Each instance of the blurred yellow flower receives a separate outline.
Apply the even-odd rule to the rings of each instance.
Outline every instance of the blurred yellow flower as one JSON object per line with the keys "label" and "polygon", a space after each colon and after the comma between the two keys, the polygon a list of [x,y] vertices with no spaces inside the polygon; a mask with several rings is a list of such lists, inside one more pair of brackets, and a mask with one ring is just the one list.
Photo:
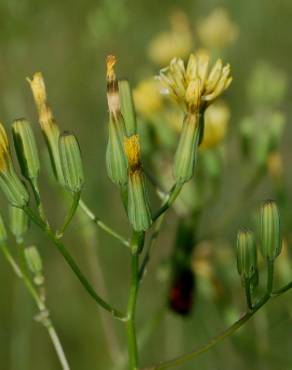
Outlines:
{"label": "blurred yellow flower", "polygon": [[200,148],[204,149],[208,149],[213,147],[219,144],[225,137],[227,130],[228,124],[230,117],[230,111],[227,105],[221,102],[211,106],[206,110],[205,115],[205,123],[204,136]]}
{"label": "blurred yellow flower", "polygon": [[171,30],[158,34],[150,43],[148,49],[148,55],[151,61],[159,65],[163,65],[169,63],[170,60],[175,56],[182,58],[185,58],[190,52],[193,46],[192,37],[186,14],[180,11],[177,11],[172,15],[170,20],[171,24]]}
{"label": "blurred yellow flower", "polygon": [[205,47],[212,48],[223,48],[233,43],[238,38],[239,32],[238,26],[231,20],[229,15],[226,9],[222,8],[217,8],[204,19],[200,21],[197,31],[200,40]]}
{"label": "blurred yellow flower", "polygon": [[147,118],[162,109],[162,104],[163,104],[161,95],[159,89],[160,83],[153,78],[142,80],[133,91],[133,95],[136,111],[142,116]]}
{"label": "blurred yellow flower", "polygon": [[272,179],[278,180],[282,177],[283,173],[283,162],[281,154],[277,151],[273,151],[275,152],[271,152],[268,156],[267,163],[268,172]]}

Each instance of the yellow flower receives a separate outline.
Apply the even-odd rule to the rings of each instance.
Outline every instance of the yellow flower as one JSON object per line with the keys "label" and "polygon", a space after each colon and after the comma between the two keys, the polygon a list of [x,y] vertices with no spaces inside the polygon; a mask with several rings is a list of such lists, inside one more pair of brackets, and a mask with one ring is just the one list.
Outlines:
{"label": "yellow flower", "polygon": [[200,22],[197,30],[199,38],[204,46],[210,48],[223,48],[231,44],[237,39],[239,32],[237,25],[231,20],[228,13],[226,9],[222,8],[217,8],[204,19]]}
{"label": "yellow flower", "polygon": [[148,49],[148,53],[150,60],[159,65],[163,65],[169,63],[170,60],[175,56],[183,58],[188,55],[192,47],[192,37],[188,23],[186,15],[182,12],[175,12],[170,19],[171,23],[171,30],[159,34],[151,41]]}
{"label": "yellow flower", "polygon": [[148,117],[162,109],[162,98],[160,94],[159,87],[159,82],[152,78],[150,79],[146,79],[140,82],[134,90],[133,95],[136,111],[143,116]]}
{"label": "yellow flower", "polygon": [[227,130],[228,124],[230,117],[230,111],[227,105],[222,103],[218,103],[211,106],[206,110],[205,115],[205,120],[204,135],[203,140],[199,148],[206,149],[211,148],[219,144],[225,137]]}
{"label": "yellow flower", "polygon": [[211,70],[209,70],[209,56],[207,52],[202,49],[195,54],[191,54],[186,65],[186,67],[182,59],[176,58],[172,59],[168,67],[161,70],[158,78],[161,82],[165,89],[163,92],[168,95],[179,103],[189,112],[195,112],[203,110],[227,89],[232,81],[232,77],[230,75],[230,64],[223,66],[222,59],[218,59]]}

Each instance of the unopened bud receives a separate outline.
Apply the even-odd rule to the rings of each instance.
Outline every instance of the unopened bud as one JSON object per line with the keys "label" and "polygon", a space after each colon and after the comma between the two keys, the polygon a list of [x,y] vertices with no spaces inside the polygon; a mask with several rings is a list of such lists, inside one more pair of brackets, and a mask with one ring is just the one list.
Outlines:
{"label": "unopened bud", "polygon": [[29,195],[25,187],[17,175],[14,168],[11,156],[10,151],[7,135],[4,128],[2,124],[0,124],[0,185],[1,189],[5,195],[9,203],[17,207],[22,207],[27,204],[29,199]]}
{"label": "unopened bud", "polygon": [[243,283],[247,280],[253,279],[257,274],[257,253],[254,238],[254,236],[252,232],[248,230],[239,230],[237,237],[237,266],[238,272],[242,279]]}
{"label": "unopened bud", "polygon": [[21,171],[24,177],[30,180],[32,180],[38,177],[40,169],[40,165],[38,153],[35,138],[31,126],[29,122],[23,119],[18,119],[13,122],[12,127],[13,138],[18,160],[20,165]]}
{"label": "unopened bud", "polygon": [[43,268],[42,261],[41,257],[38,250],[35,246],[31,246],[24,249],[25,256],[26,262],[27,264],[29,269],[35,276],[34,280],[37,285],[41,285],[43,283],[44,279],[42,273]]}
{"label": "unopened bud", "polygon": [[263,203],[261,207],[260,216],[260,232],[261,246],[261,250],[263,257],[267,258],[272,261],[280,254],[282,245],[280,228],[280,218],[278,208],[275,202],[271,200],[268,200]]}
{"label": "unopened bud", "polygon": [[127,135],[130,136],[135,134],[137,130],[136,123],[136,115],[131,88],[129,82],[126,80],[122,80],[118,82],[119,90],[119,94],[121,107],[121,111],[124,118]]}
{"label": "unopened bud", "polygon": [[127,208],[129,220],[132,226],[135,231],[145,231],[151,226],[152,220],[148,196],[145,184],[145,180],[141,161],[140,152],[139,135],[134,135],[125,139],[125,150],[128,161],[128,168],[129,166],[128,175],[128,206]]}
{"label": "unopened bud", "polygon": [[81,154],[79,145],[75,135],[69,132],[65,132],[60,136],[59,143],[59,148],[62,167],[64,179],[65,187],[70,191],[74,193],[80,192],[83,186],[84,182],[83,168]]}
{"label": "unopened bud", "polygon": [[25,234],[28,230],[29,226],[29,222],[28,217],[25,212],[21,209],[16,207],[10,206],[9,211],[10,229],[17,242],[21,243]]}
{"label": "unopened bud", "polygon": [[106,162],[108,177],[117,185],[121,186],[127,184],[127,160],[124,151],[124,139],[126,135],[126,129],[123,116],[122,115],[120,105],[119,91],[118,84],[114,70],[114,66],[116,62],[116,58],[113,56],[108,56],[107,61],[107,94],[109,113],[109,134],[106,155]]}

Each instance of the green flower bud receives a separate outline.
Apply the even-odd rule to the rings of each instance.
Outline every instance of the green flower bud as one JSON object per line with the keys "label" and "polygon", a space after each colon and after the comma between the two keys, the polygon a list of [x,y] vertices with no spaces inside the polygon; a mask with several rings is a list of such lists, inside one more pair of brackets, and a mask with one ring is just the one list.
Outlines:
{"label": "green flower bud", "polygon": [[132,226],[135,231],[145,231],[151,226],[152,220],[149,202],[145,184],[145,180],[142,167],[141,160],[139,140],[139,135],[134,135],[130,137],[125,139],[125,151],[127,156],[129,168],[128,175],[128,208],[127,206],[128,216],[129,220]]}
{"label": "green flower bud", "polygon": [[281,240],[280,223],[280,218],[278,208],[275,202],[271,200],[268,200],[263,203],[261,207],[260,216],[260,228],[261,250],[262,256],[272,261],[280,254],[282,244]]}
{"label": "green flower bud", "polygon": [[31,80],[27,78],[31,88],[35,102],[38,112],[40,125],[48,148],[52,166],[56,178],[61,185],[63,185],[64,181],[60,159],[59,152],[58,142],[59,142],[60,131],[58,126],[55,121],[52,111],[47,102],[47,96],[45,83],[43,77],[41,73],[35,73]]}
{"label": "green flower bud", "polygon": [[6,228],[2,217],[0,214],[0,244],[2,244],[6,242],[7,240],[7,233]]}
{"label": "green flower bud", "polygon": [[35,276],[34,281],[37,285],[42,285],[44,281],[44,279],[42,271],[43,269],[42,260],[38,250],[35,246],[31,246],[26,248],[25,248],[24,252],[25,256],[25,259],[29,269]]}
{"label": "green flower bud", "polygon": [[173,174],[176,182],[180,183],[184,183],[188,181],[193,177],[195,164],[199,142],[203,138],[201,133],[203,128],[201,123],[199,123],[199,116],[195,113],[188,113],[185,118],[183,124],[181,133],[178,145],[175,155],[174,162]]}
{"label": "green flower bud", "polygon": [[64,132],[60,137],[59,142],[59,148],[62,167],[64,179],[65,187],[70,191],[74,193],[80,192],[84,184],[83,168],[80,149],[77,139],[72,133],[68,132]]}
{"label": "green flower bud", "polygon": [[18,159],[20,165],[21,171],[24,177],[29,180],[33,180],[37,178],[39,174],[40,168],[39,158],[34,135],[31,126],[29,122],[23,119],[18,119],[13,122],[12,126],[12,130],[15,148]]}
{"label": "green flower bud", "polygon": [[120,106],[120,101],[118,84],[113,67],[115,66],[116,60],[114,56],[109,56],[107,59],[107,97],[110,117],[109,120],[109,135],[106,153],[106,163],[108,176],[116,185],[122,186],[127,183],[127,161],[124,150],[124,138],[126,135],[126,129]]}
{"label": "green flower bud", "polygon": [[237,237],[237,266],[238,272],[242,279],[243,283],[247,280],[254,279],[257,275],[257,253],[254,238],[254,236],[252,232],[248,230],[239,230]]}
{"label": "green flower bud", "polygon": [[3,192],[7,198],[8,202],[17,207],[23,207],[28,203],[29,199],[29,195],[24,185],[18,177],[14,169],[9,146],[7,135],[4,128],[0,122],[0,187]]}
{"label": "green flower bud", "polygon": [[129,83],[127,80],[121,80],[118,82],[119,90],[119,94],[121,107],[121,111],[124,118],[126,128],[127,136],[130,136],[135,134],[137,130],[136,120],[136,116],[132,93]]}
{"label": "green flower bud", "polygon": [[25,234],[28,230],[29,226],[29,220],[25,212],[21,209],[16,207],[10,206],[9,211],[9,213],[10,229],[15,238],[18,243],[21,243]]}

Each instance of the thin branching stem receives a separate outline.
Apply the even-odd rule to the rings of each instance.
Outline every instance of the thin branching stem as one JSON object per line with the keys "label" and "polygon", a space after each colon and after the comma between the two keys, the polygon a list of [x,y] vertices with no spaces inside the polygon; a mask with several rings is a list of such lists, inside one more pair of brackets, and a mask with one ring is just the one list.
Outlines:
{"label": "thin branching stem", "polygon": [[82,199],[79,201],[79,205],[83,212],[99,227],[107,233],[113,237],[118,240],[127,247],[131,246],[130,245],[129,241],[117,232],[103,222],[93,213]]}
{"label": "thin branching stem", "polygon": [[72,202],[69,210],[66,216],[63,224],[59,231],[56,234],[58,238],[61,238],[63,236],[66,229],[69,225],[73,218],[77,210],[79,204],[81,192],[78,192],[73,195],[73,197]]}
{"label": "thin branching stem", "polygon": [[43,232],[45,232],[53,243],[57,248],[64,258],[69,266],[72,270],[85,289],[94,300],[102,307],[107,311],[111,313],[115,318],[124,321],[128,320],[121,312],[114,308],[108,303],[99,296],[94,289],[80,269],[76,262],[61,241],[49,227],[40,219],[38,215],[33,212],[29,207],[24,207],[23,209],[27,214],[32,221],[41,228]]}
{"label": "thin branching stem", "polygon": [[50,337],[58,358],[63,370],[71,370],[68,362],[63,348],[55,328],[51,320],[48,316],[48,311],[44,301],[40,296],[30,279],[25,270],[19,266],[11,254],[9,250],[5,244],[1,244],[1,248],[5,257],[18,277],[23,280],[25,286],[28,291],[34,300],[38,308],[40,315],[42,318],[40,321],[44,326],[47,330]]}
{"label": "thin branching stem", "polygon": [[174,202],[180,193],[181,190],[183,186],[183,184],[176,183],[171,189],[165,201],[161,207],[155,214],[153,217],[153,222],[154,222],[171,207]]}
{"label": "thin branching stem", "polygon": [[194,350],[177,357],[171,360],[163,362],[159,364],[145,368],[143,370],[159,370],[172,368],[183,364],[191,360],[208,351],[226,338],[230,336],[243,326],[246,322],[250,320],[253,315],[262,307],[268,302],[271,297],[278,297],[292,287],[292,281],[291,284],[286,285],[283,289],[278,290],[276,296],[275,294],[269,295],[268,292],[264,295],[262,299],[253,307],[253,309],[247,312],[239,319],[233,324],[218,335],[213,338],[205,345],[200,348]]}

